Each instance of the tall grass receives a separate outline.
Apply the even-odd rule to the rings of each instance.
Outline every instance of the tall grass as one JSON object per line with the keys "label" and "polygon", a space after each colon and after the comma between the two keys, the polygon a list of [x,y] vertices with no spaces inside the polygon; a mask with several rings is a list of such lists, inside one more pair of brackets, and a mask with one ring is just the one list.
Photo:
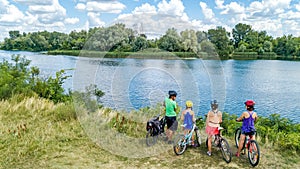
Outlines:
{"label": "tall grass", "polygon": [[[36,97],[28,98],[24,98],[20,102],[18,96],[14,96],[11,99],[0,102],[0,138],[0,168],[60,168],[68,166],[77,166],[83,168],[88,161],[95,168],[103,163],[108,163],[110,155],[108,154],[106,158],[97,152],[99,151],[103,153],[93,142],[91,142],[82,129],[80,124],[76,119],[76,114],[72,103],[65,103],[55,104],[51,101]],[[94,158],[99,158],[97,163],[93,164]],[[114,155],[110,158],[114,159]]]}

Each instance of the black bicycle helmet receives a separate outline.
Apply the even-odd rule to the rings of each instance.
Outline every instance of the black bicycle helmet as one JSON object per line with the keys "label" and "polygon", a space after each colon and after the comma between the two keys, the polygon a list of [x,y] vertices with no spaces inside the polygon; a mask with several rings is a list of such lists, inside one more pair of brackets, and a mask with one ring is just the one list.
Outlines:
{"label": "black bicycle helmet", "polygon": [[212,110],[214,110],[218,108],[218,104],[217,100],[213,100],[212,102],[211,100],[211,106]]}
{"label": "black bicycle helmet", "polygon": [[170,91],[168,92],[169,96],[177,96],[177,92],[175,91]]}

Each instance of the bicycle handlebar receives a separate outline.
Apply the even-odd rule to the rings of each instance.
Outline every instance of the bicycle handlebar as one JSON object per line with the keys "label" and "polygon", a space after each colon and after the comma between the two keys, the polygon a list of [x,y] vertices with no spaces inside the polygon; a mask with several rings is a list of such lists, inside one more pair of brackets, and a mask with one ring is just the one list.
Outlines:
{"label": "bicycle handlebar", "polygon": [[196,119],[195,122],[203,120],[202,117],[200,117]]}

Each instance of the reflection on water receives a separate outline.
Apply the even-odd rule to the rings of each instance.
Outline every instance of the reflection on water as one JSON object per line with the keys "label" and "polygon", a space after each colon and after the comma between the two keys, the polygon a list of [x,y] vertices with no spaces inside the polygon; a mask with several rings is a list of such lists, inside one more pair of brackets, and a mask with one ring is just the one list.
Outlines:
{"label": "reflection on water", "polygon": [[297,114],[300,110],[300,62],[262,60],[254,61],[241,61],[229,60],[225,61],[181,60],[164,60],[122,59],[113,59],[81,58],[69,56],[49,56],[28,52],[14,52],[0,51],[0,60],[4,58],[9,59],[12,54],[18,54],[25,55],[28,59],[32,60],[32,65],[40,67],[42,74],[47,75],[54,75],[56,71],[63,69],[76,68],[76,71],[68,72],[74,76],[66,81],[64,87],[79,90],[81,90],[89,84],[97,84],[99,88],[106,93],[102,100],[105,106],[109,106],[113,108],[129,110],[136,109],[147,106],[152,106],[162,102],[166,96],[168,90],[176,90],[179,94],[177,100],[179,106],[184,106],[184,102],[188,99],[194,102],[194,109],[197,114],[203,116],[209,109],[210,100],[215,99],[220,101],[221,109],[230,113],[240,115],[244,109],[243,102],[247,99],[254,99],[256,102],[256,110],[259,115],[266,116],[273,113],[278,113],[295,121],[300,122],[300,118]]}

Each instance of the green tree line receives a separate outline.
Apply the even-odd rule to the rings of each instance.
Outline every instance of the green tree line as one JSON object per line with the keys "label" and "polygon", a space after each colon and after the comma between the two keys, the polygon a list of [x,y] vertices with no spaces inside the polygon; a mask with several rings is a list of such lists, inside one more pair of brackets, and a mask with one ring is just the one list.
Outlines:
{"label": "green tree line", "polygon": [[82,50],[82,49],[95,51],[126,52],[135,52],[149,48],[155,48],[171,52],[192,52],[198,54],[200,57],[204,55],[217,55],[222,59],[227,59],[231,58],[240,59],[258,59],[262,58],[277,59],[300,59],[300,37],[295,37],[292,35],[285,35],[275,38],[267,34],[267,31],[257,31],[253,29],[251,25],[239,23],[229,32],[223,27],[219,26],[214,29],[210,29],[207,31],[197,31],[189,29],[179,32],[173,28],[168,29],[161,37],[154,39],[148,39],[145,34],[139,34],[131,28],[126,28],[124,24],[119,23],[108,27],[99,27],[91,28],[87,31],[83,30],[79,31],[73,31],[68,34],[64,33],[43,31],[39,32],[20,33],[20,31],[9,31],[9,35],[0,45],[1,50],[15,50],[38,51],[69,50]]}

